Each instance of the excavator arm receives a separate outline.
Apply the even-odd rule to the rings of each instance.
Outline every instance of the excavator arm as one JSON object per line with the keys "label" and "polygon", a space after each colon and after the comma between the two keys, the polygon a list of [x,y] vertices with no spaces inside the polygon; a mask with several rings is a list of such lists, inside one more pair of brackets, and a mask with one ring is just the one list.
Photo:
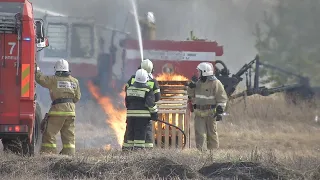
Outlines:
{"label": "excavator arm", "polygon": [[[303,99],[311,99],[315,94],[314,90],[310,86],[308,78],[282,69],[278,67],[268,64],[260,62],[258,54],[253,60],[246,64],[236,73],[230,76],[229,70],[225,64],[221,61],[216,61],[215,66],[216,71],[215,76],[221,81],[224,86],[229,99],[235,99],[244,96],[249,96],[257,94],[264,96],[268,96],[280,92],[284,92],[294,94],[295,96],[299,96]],[[259,86],[260,66],[264,66],[266,68],[270,68],[285,74],[297,77],[299,79],[299,83],[288,85],[284,85],[272,88],[268,88],[264,86]],[[246,77],[246,90],[240,93],[234,94],[235,90],[238,85],[243,79],[242,77],[245,73]],[[251,78],[252,70],[255,63],[254,76],[254,83],[252,88]],[[216,65],[220,64],[224,67],[220,70]]]}

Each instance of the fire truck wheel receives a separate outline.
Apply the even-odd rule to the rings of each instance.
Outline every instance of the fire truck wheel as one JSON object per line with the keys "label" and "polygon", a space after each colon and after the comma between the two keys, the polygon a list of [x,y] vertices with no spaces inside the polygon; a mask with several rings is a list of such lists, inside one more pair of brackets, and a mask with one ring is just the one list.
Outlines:
{"label": "fire truck wheel", "polygon": [[36,109],[35,120],[33,129],[33,133],[31,143],[29,142],[31,141],[26,141],[25,145],[23,148],[23,154],[25,155],[34,156],[35,154],[39,149],[40,135],[40,124],[42,119],[42,115],[41,108],[38,102],[36,104]]}
{"label": "fire truck wheel", "polygon": [[40,147],[41,139],[41,128],[40,123],[41,125],[41,121],[43,118],[41,108],[39,104],[40,103],[36,103],[36,115],[34,129],[33,137],[32,141],[34,149],[34,151],[38,152]]}

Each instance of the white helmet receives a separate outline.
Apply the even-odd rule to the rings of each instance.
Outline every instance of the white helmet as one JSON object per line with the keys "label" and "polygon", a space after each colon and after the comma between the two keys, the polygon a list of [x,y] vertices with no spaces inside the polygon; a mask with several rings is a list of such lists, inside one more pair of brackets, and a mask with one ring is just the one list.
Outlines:
{"label": "white helmet", "polygon": [[146,59],[142,61],[141,64],[141,68],[145,70],[149,73],[152,73],[153,67],[153,63],[148,59]]}
{"label": "white helmet", "polygon": [[139,83],[147,83],[148,79],[148,74],[146,70],[142,69],[138,69],[136,72],[135,77],[135,81]]}
{"label": "white helmet", "polygon": [[58,60],[55,64],[54,68],[55,72],[60,71],[69,72],[69,64],[65,59],[61,59],[59,60]]}
{"label": "white helmet", "polygon": [[151,23],[155,24],[155,18],[153,12],[148,12],[147,15],[147,19],[149,23]]}
{"label": "white helmet", "polygon": [[204,76],[210,76],[214,75],[213,69],[213,65],[211,64],[210,66],[210,63],[204,62],[203,62],[201,63],[197,66],[197,68],[200,72],[201,70],[201,75]]}

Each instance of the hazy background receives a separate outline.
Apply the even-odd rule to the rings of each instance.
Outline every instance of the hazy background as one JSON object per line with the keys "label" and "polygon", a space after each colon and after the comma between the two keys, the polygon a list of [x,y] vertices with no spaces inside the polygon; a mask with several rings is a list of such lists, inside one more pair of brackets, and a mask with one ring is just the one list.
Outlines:
{"label": "hazy background", "polygon": [[[269,8],[273,1],[269,0],[227,0],[229,1],[216,0],[137,0],[138,14],[142,17],[146,12],[151,11],[155,13],[157,29],[157,39],[163,39],[184,40],[189,37],[189,33],[192,29],[198,38],[205,38],[211,40],[216,40],[219,44],[224,46],[225,53],[223,57],[218,58],[225,61],[233,73],[240,68],[244,62],[247,62],[254,57],[257,52],[254,46],[255,38],[252,34],[255,23],[262,19],[263,11]],[[119,29],[125,29],[135,35],[136,35],[133,16],[129,15],[127,23],[125,23],[128,15],[132,8],[129,0],[92,0],[88,1],[80,0],[67,0],[69,1],[59,0],[52,1],[44,0],[31,0],[36,7],[43,8],[53,11],[72,16],[89,16],[94,17],[99,21],[111,27],[115,27]]]}

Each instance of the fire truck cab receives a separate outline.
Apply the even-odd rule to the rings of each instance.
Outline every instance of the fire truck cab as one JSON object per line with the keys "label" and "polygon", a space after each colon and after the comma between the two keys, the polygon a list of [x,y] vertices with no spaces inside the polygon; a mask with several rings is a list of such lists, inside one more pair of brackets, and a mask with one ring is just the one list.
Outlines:
{"label": "fire truck cab", "polygon": [[35,88],[36,84],[34,74],[36,66],[36,55],[38,51],[48,46],[48,41],[44,35],[44,28],[42,20],[34,20],[32,4],[27,0],[0,0],[0,34],[1,44],[0,49],[1,53],[0,64],[0,138],[3,144],[4,150],[10,150],[16,153],[27,155],[34,155],[35,149],[39,143],[40,129],[40,122],[42,118],[40,106],[36,101],[36,95]]}
{"label": "fire truck cab", "polygon": [[83,96],[87,97],[91,96],[87,86],[88,81],[93,80],[95,84],[99,86],[102,89],[110,89],[110,86],[113,74],[113,66],[115,63],[116,49],[114,45],[114,37],[116,33],[124,33],[118,30],[107,27],[96,22],[94,18],[89,18],[79,17],[50,15],[46,14],[43,18],[45,23],[46,34],[50,40],[50,46],[43,51],[40,56],[41,56],[39,64],[42,70],[48,73],[53,73],[53,68],[54,64],[58,59],[63,58],[67,59],[70,65],[71,74],[79,80],[80,86]]}

